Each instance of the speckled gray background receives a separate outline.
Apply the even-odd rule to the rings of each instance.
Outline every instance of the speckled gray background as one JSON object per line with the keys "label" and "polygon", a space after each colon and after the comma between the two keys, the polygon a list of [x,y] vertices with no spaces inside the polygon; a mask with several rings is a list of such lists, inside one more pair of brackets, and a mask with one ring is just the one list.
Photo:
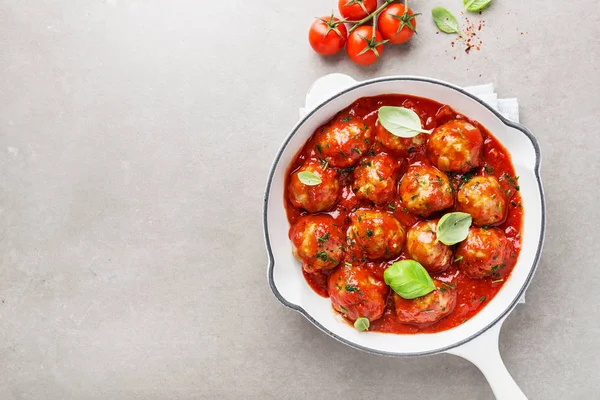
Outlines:
{"label": "speckled gray background", "polygon": [[596,260],[598,236],[598,156],[597,123],[600,112],[600,7],[598,1],[498,1],[484,13],[483,48],[470,54],[451,46],[452,36],[436,35],[428,13],[432,5],[443,5],[458,13],[461,0],[413,1],[414,8],[426,14],[419,21],[419,35],[406,46],[387,49],[383,62],[369,69],[355,66],[342,56],[324,60],[313,54],[305,39],[312,17],[329,12],[335,0],[276,1],[106,0],[0,0],[0,399],[334,399],[390,398],[405,399],[492,399],[492,393],[480,372],[467,361],[447,355],[415,359],[383,358],[352,350],[322,334],[300,315],[281,306],[268,289],[261,222],[262,193],[272,157],[297,118],[308,87],[319,75],[340,71],[361,79],[392,74],[415,74],[439,78],[461,85],[496,82],[500,97],[519,97],[522,120],[539,138],[544,157],[542,171],[547,195],[548,233],[542,261],[524,306],[519,306],[508,319],[501,334],[501,353],[515,378],[531,399],[600,399],[600,310],[600,274]]}

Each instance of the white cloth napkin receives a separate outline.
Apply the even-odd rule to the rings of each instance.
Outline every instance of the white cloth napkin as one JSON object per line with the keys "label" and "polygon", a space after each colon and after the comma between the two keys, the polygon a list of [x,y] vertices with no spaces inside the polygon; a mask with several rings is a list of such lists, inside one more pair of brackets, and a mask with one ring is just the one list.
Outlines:
{"label": "white cloth napkin", "polygon": [[519,108],[517,98],[498,99],[493,83],[488,83],[488,84],[466,87],[465,90],[478,97],[500,113],[506,118],[514,122],[519,122]]}
{"label": "white cloth napkin", "polygon": [[[496,110],[506,118],[514,122],[519,122],[519,111],[518,100],[514,98],[498,99],[493,82],[488,84],[466,87],[465,90],[482,100]],[[525,302],[525,293],[518,302],[524,304]],[[306,111],[303,107],[300,110],[300,116],[305,115]]]}

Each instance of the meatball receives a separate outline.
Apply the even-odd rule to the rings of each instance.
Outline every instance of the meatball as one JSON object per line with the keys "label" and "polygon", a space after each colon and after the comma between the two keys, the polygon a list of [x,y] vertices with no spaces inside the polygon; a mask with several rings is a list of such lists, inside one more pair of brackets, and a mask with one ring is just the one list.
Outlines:
{"label": "meatball", "polygon": [[290,237],[292,244],[292,250],[295,257],[302,262],[303,268],[306,272],[311,273],[330,270],[337,266],[343,258],[344,254],[343,248],[344,242],[344,236],[340,229],[336,226],[335,221],[330,215],[310,215],[301,218],[290,228]]}
{"label": "meatball", "polygon": [[487,229],[472,227],[466,239],[458,245],[455,255],[456,257],[458,268],[472,278],[483,278],[493,276],[499,276],[499,269],[504,268],[507,254],[509,254],[509,243],[504,233],[500,230],[495,228]]}
{"label": "meatball", "polygon": [[376,130],[376,140],[388,149],[393,151],[394,153],[404,157],[422,147],[426,143],[428,134],[421,133],[411,138],[405,138],[394,135],[384,128],[381,124],[377,123],[375,130]]}
{"label": "meatball", "polygon": [[468,213],[472,216],[474,224],[479,226],[495,224],[501,222],[505,219],[506,211],[506,201],[503,192],[497,179],[492,176],[476,176],[466,183],[462,185],[457,194],[458,210]]}
{"label": "meatball", "polygon": [[401,166],[401,162],[396,161],[391,157],[383,153],[377,155],[363,158],[354,170],[354,179],[353,188],[358,198],[369,200],[377,204],[383,204],[391,201],[394,197],[396,185]]}
{"label": "meatball", "polygon": [[404,205],[411,213],[426,217],[436,212],[452,207],[454,203],[453,189],[446,174],[432,166],[421,164],[415,164],[409,167],[401,182],[399,189],[401,198]]}
{"label": "meatball", "polygon": [[358,210],[350,216],[351,220],[351,224],[348,229],[348,239],[349,245],[353,252],[371,260],[387,260],[395,258],[401,253],[405,240],[405,231],[400,223],[391,215],[387,213],[373,210]]}
{"label": "meatball", "polygon": [[376,278],[364,267],[359,265],[352,265],[344,264],[333,272],[328,281],[328,291],[333,307],[347,318],[353,321],[361,317],[368,318],[370,322],[379,319],[383,314],[385,308],[388,291],[388,287],[383,281]]}
{"label": "meatball", "polygon": [[359,120],[336,119],[323,128],[318,134],[315,141],[316,154],[320,157],[328,161],[330,165],[335,167],[344,168],[354,165],[368,149],[371,135],[371,128]]}
{"label": "meatball", "polygon": [[[306,163],[291,175],[288,187],[288,195],[289,199],[294,206],[301,208],[313,213],[327,210],[335,204],[341,192],[341,186],[338,179],[337,172],[332,168],[325,168],[319,161],[311,160]],[[321,183],[314,186],[305,185],[298,179],[298,174],[304,171],[311,172],[321,178]]]}
{"label": "meatball", "polygon": [[483,140],[481,133],[478,128],[466,121],[462,120],[452,120],[436,128],[429,138],[427,151],[429,158],[433,164],[443,171],[452,171],[464,173],[479,165],[482,150]]}
{"label": "meatball", "polygon": [[431,273],[436,273],[441,272],[451,265],[453,252],[451,247],[446,245],[441,242],[436,242],[436,238],[437,220],[423,221],[419,222],[409,229],[407,233],[406,248],[411,259],[417,261],[426,269]]}
{"label": "meatball", "polygon": [[456,305],[457,299],[456,289],[455,291],[451,285],[446,286],[441,282],[437,280],[433,280],[437,289],[424,296],[414,299],[405,299],[394,293],[395,310],[398,320],[402,323],[424,327],[434,324],[453,311]]}

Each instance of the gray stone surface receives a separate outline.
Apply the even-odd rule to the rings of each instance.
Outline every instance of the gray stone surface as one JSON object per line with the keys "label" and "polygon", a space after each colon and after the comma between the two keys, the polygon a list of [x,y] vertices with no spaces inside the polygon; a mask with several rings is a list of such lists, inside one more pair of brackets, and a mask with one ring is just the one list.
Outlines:
{"label": "gray stone surface", "polygon": [[[600,275],[595,257],[598,240],[598,151],[600,8],[598,1],[496,1],[484,14],[483,47],[469,54],[451,46],[452,37],[435,33],[426,0],[414,1],[414,8],[426,14],[419,21],[419,35],[406,46],[386,49],[383,61],[370,69],[353,66],[343,55],[324,60],[312,53],[305,38],[312,17],[329,12],[336,1],[46,0],[0,0],[0,399],[290,399],[313,398],[492,399],[492,393],[480,372],[467,361],[447,355],[415,359],[383,358],[352,350],[322,334],[300,315],[281,306],[268,289],[261,222],[262,194],[272,157],[295,122],[310,82],[328,72],[343,72],[360,79],[393,74],[415,74],[440,78],[463,86],[495,81],[500,96],[518,96],[523,121],[539,138],[544,156],[543,173],[548,205],[548,235],[541,265],[526,299],[507,320],[501,335],[501,351],[513,376],[532,399],[591,399],[600,397],[600,310]],[[435,3],[459,12],[461,0],[439,0]]]}

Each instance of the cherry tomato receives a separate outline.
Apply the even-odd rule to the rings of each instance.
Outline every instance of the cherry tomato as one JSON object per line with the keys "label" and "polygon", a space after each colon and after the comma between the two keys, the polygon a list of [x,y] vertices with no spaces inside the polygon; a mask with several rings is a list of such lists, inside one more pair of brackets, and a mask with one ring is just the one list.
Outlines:
{"label": "cherry tomato", "polygon": [[374,12],[377,8],[377,0],[338,0],[338,7],[341,15],[346,19],[355,21],[360,20],[364,18],[368,15]]}
{"label": "cherry tomato", "polygon": [[405,5],[397,3],[392,3],[381,12],[378,18],[378,26],[383,37],[393,44],[399,44],[407,42],[413,35],[416,31],[416,16],[421,14],[414,14],[410,8],[405,8]]}
{"label": "cherry tomato", "polygon": [[373,26],[361,26],[350,34],[346,47],[347,54],[352,61],[360,65],[369,65],[375,63],[379,58],[383,52],[383,41],[382,36],[378,30],[375,30],[375,35],[373,35]]}
{"label": "cherry tomato", "polygon": [[343,48],[347,38],[347,27],[332,15],[328,17],[317,18],[310,27],[309,34],[309,42],[314,51],[322,55],[331,55],[337,53]]}

